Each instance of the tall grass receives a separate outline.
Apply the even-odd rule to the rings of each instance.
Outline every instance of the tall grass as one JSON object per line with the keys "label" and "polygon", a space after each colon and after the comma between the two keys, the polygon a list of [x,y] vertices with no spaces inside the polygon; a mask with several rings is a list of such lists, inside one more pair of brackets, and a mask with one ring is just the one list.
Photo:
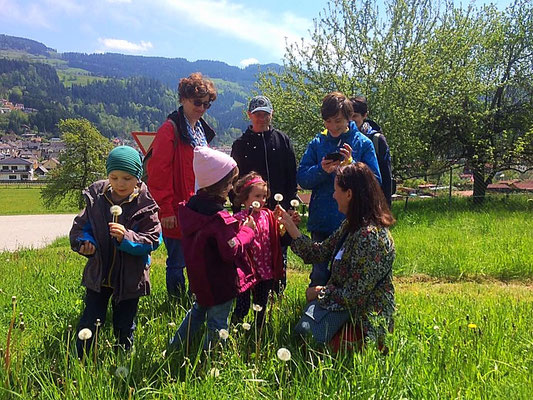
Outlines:
{"label": "tall grass", "polygon": [[[140,302],[134,350],[129,355],[114,351],[109,317],[98,339],[98,357],[94,360],[93,353],[82,363],[76,359],[73,336],[67,327],[76,325],[83,307],[83,290],[79,285],[84,258],[71,252],[65,238],[44,249],[0,254],[0,358],[4,360],[6,340],[13,313],[12,296],[16,296],[16,319],[11,337],[11,360],[9,376],[4,366],[0,367],[0,398],[86,399],[237,398],[247,399],[270,398],[398,399],[483,398],[528,399],[533,391],[533,331],[530,324],[533,311],[533,291],[528,283],[531,278],[530,264],[517,269],[526,282],[466,281],[461,277],[476,276],[480,273],[441,273],[438,268],[405,270],[406,250],[418,243],[421,255],[416,259],[423,265],[429,264],[441,247],[433,247],[429,232],[445,231],[441,226],[456,220],[451,229],[460,228],[464,222],[477,226],[478,217],[483,222],[473,231],[490,241],[500,234],[500,226],[515,223],[515,212],[522,216],[523,223],[529,226],[527,202],[520,202],[494,205],[492,210],[469,211],[461,202],[445,217],[439,217],[438,207],[424,202],[410,204],[406,213],[397,210],[398,223],[393,232],[398,253],[396,268],[405,276],[412,271],[454,278],[454,283],[420,280],[418,275],[401,277],[395,281],[398,307],[395,332],[386,339],[391,352],[385,357],[370,343],[362,353],[331,354],[328,350],[296,337],[292,330],[303,308],[307,271],[301,263],[295,264],[292,257],[286,293],[273,304],[259,350],[255,344],[255,330],[244,331],[241,324],[230,328],[230,336],[224,347],[218,346],[208,355],[200,351],[199,337],[189,350],[163,356],[166,345],[190,304],[185,300],[178,303],[168,301],[165,290],[164,248],[155,252],[152,274],[153,293]],[[448,237],[448,252],[462,260],[463,241]],[[292,353],[291,361],[283,362],[275,354],[280,347],[287,347]],[[507,239],[514,243],[523,234],[515,229],[507,229]],[[477,253],[476,258],[499,254],[499,248],[487,246],[488,255]],[[516,259],[528,260],[526,247],[518,247]],[[502,275],[495,269],[480,275],[498,278]],[[486,231],[478,227],[488,223]],[[417,232],[425,228],[426,235]]]}

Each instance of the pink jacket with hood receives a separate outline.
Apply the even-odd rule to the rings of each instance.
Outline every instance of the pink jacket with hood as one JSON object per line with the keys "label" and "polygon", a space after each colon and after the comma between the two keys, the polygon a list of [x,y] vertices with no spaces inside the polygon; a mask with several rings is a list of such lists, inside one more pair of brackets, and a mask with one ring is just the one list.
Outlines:
{"label": "pink jacket with hood", "polygon": [[201,194],[196,194],[187,203],[181,202],[178,209],[178,217],[183,236],[182,241],[188,277],[191,291],[196,295],[197,302],[202,306],[209,307],[226,302],[252,287],[255,283],[254,273],[245,250],[246,246],[253,241],[254,231],[250,228],[242,225],[219,204]]}

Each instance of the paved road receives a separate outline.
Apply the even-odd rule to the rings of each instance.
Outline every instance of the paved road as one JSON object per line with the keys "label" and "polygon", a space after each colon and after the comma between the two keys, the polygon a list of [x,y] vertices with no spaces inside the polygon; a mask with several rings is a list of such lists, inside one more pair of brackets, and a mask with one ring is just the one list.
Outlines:
{"label": "paved road", "polygon": [[44,247],[52,242],[59,237],[68,235],[75,215],[73,214],[57,214],[53,215],[31,215],[9,216],[0,216],[0,251],[11,251],[23,248],[37,248]]}

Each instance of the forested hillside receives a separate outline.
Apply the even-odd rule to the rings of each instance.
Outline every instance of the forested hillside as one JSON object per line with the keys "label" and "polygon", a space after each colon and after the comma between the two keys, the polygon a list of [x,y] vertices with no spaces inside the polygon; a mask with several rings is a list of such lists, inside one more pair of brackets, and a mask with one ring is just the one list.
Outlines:
{"label": "forested hillside", "polygon": [[240,134],[247,123],[244,114],[245,105],[252,94],[258,70],[279,70],[280,66],[274,64],[261,66],[255,65],[242,69],[216,61],[201,60],[190,62],[183,58],[143,57],[109,53],[103,54],[59,53],[34,40],[0,35],[0,96],[14,104],[19,103],[38,111],[27,113],[16,110],[7,114],[0,114],[0,131],[12,131],[19,134],[29,127],[33,131],[46,132],[49,137],[57,134],[57,123],[61,118],[84,117],[94,123],[103,134],[109,137],[128,137],[132,130],[153,131],[177,105],[177,87],[180,78],[199,71],[214,80],[219,95],[206,117],[217,130],[216,144],[230,143]]}

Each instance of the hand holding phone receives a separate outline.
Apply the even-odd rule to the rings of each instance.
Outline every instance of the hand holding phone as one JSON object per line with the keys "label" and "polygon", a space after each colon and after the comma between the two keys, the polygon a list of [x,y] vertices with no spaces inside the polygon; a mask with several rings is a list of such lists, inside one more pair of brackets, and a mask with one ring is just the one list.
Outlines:
{"label": "hand holding phone", "polygon": [[344,156],[339,152],[334,152],[327,154],[324,158],[325,160],[334,161],[340,161],[344,159]]}

